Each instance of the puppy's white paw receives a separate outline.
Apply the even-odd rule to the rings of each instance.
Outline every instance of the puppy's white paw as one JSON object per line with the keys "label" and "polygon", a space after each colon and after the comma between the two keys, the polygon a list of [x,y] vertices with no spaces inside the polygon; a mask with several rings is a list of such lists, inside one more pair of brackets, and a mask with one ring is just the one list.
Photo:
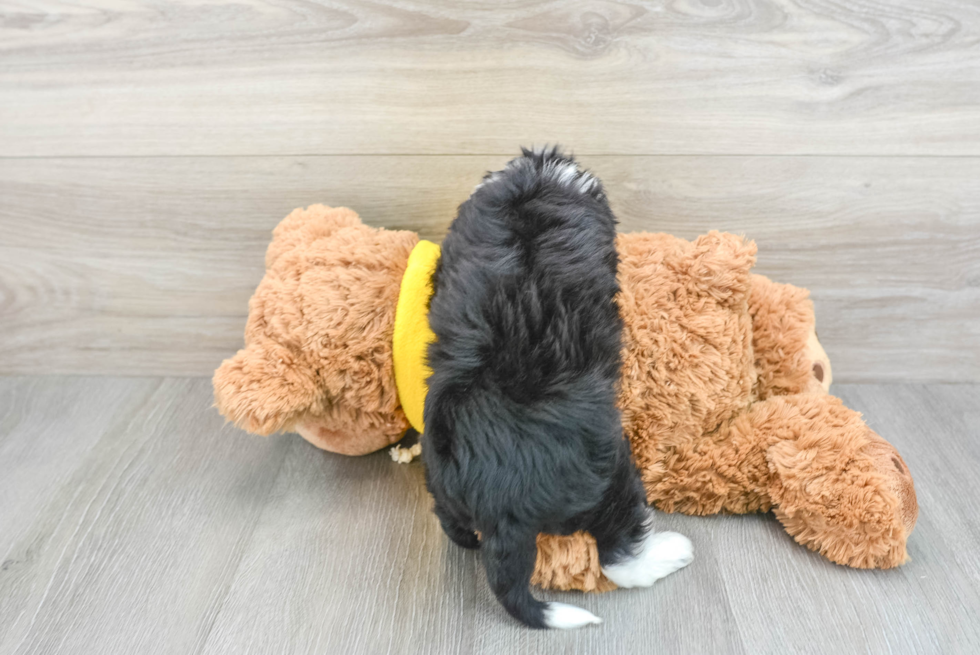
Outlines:
{"label": "puppy's white paw", "polygon": [[567,604],[556,602],[549,602],[545,614],[545,622],[548,628],[567,629],[574,629],[583,627],[590,624],[598,624],[602,623],[602,619],[579,607]]}
{"label": "puppy's white paw", "polygon": [[635,558],[607,567],[603,567],[603,574],[618,586],[626,588],[651,586],[654,582],[687,565],[693,561],[693,551],[691,541],[679,533],[668,532],[652,533],[647,534],[641,547]]}

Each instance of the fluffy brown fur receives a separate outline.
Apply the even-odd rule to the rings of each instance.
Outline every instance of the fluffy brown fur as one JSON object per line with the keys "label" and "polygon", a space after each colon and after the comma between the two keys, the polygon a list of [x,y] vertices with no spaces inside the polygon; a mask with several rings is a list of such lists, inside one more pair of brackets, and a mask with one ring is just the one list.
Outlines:
{"label": "fluffy brown fur", "polygon": [[263,436],[279,431],[296,431],[319,448],[348,455],[367,454],[399,440],[409,426],[398,400],[392,365],[391,347],[396,302],[407,259],[418,238],[415,233],[368,228],[352,210],[316,205],[290,213],[276,228],[266,256],[267,271],[250,302],[245,336],[246,346],[217,370],[214,377],[216,406],[239,427]]}
{"label": "fluffy brown fur", "polygon": [[[772,511],[798,542],[841,564],[863,568],[890,568],[907,560],[905,542],[915,523],[917,508],[911,473],[895,449],[827,391],[831,367],[815,335],[813,308],[806,291],[751,274],[756,245],[734,235],[712,232],[690,242],[665,234],[625,234],[618,237],[621,312],[625,325],[620,403],[624,423],[651,502],[661,510],[695,514]],[[290,214],[277,229],[267,259],[268,272],[251,303],[245,348],[215,373],[216,406],[240,427],[261,434],[294,429],[320,448],[346,454],[364,454],[396,442],[408,425],[398,403],[391,368],[391,338],[395,304],[407,257],[418,238],[412,233],[369,229],[349,210],[316,206]],[[585,532],[566,537],[539,535],[535,583],[550,588],[604,591],[615,587],[601,575],[594,541]]]}

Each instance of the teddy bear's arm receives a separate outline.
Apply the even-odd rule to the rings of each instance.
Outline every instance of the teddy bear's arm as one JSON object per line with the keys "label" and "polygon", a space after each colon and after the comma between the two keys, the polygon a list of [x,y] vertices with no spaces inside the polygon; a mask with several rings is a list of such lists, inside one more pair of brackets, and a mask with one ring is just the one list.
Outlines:
{"label": "teddy bear's arm", "polygon": [[253,341],[233,357],[224,361],[216,371],[213,380],[216,408],[237,426],[252,433],[266,436],[281,430],[288,429],[298,416],[314,403],[319,393],[314,374],[308,367],[293,365],[291,351],[267,339]]}

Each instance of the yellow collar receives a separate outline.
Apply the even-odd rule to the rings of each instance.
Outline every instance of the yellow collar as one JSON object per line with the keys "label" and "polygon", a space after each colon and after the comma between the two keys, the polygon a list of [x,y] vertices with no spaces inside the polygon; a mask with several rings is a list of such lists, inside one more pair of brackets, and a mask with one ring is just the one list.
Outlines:
{"label": "yellow collar", "polygon": [[431,372],[426,362],[428,345],[436,340],[429,325],[427,315],[429,300],[432,294],[431,278],[440,256],[440,247],[432,242],[420,240],[410,254],[402,280],[396,308],[393,339],[393,365],[397,391],[402,408],[411,425],[421,434],[424,430],[423,415],[424,403],[427,392],[427,380]]}

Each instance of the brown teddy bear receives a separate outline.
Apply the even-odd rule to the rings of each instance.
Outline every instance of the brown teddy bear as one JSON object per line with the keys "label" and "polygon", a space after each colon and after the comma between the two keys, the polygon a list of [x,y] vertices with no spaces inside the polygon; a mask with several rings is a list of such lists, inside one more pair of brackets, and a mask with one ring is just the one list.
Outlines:
{"label": "brown teddy bear", "polygon": [[[827,391],[831,381],[831,366],[816,336],[813,308],[807,291],[751,274],[756,250],[754,243],[733,235],[713,232],[690,241],[663,234],[619,234],[620,310],[625,323],[620,401],[624,428],[652,504],[663,511],[693,514],[773,512],[797,541],[838,563],[861,568],[891,568],[907,561],[906,542],[918,515],[910,471],[895,449]],[[429,296],[417,281],[426,280],[438,251],[411,232],[369,228],[349,209],[316,205],[290,213],[276,228],[266,256],[267,273],[250,301],[244,348],[215,371],[214,385],[217,408],[239,427],[261,435],[293,430],[321,449],[349,455],[367,454],[399,441],[412,423],[421,428],[420,398],[424,398],[424,328],[404,326],[423,317]],[[594,541],[585,532],[568,536],[540,535],[534,582],[548,588],[600,591],[615,587],[601,575]]]}

